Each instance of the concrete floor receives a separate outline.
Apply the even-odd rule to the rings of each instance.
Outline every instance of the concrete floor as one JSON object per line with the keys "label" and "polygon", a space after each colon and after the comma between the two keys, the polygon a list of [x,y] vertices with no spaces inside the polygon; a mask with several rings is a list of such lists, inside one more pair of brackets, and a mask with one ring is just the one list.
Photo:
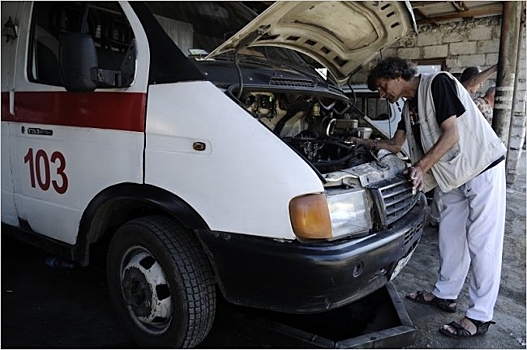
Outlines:
{"label": "concrete floor", "polygon": [[438,250],[437,229],[430,227],[426,227],[425,234],[407,266],[393,282],[397,289],[402,299],[412,322],[417,328],[416,344],[410,348],[422,349],[431,348],[437,349],[456,348],[501,349],[526,349],[526,343],[526,193],[525,150],[520,161],[520,172],[514,185],[507,188],[507,211],[501,285],[494,316],[496,325],[492,325],[484,336],[468,339],[457,340],[445,336],[439,333],[438,329],[444,324],[462,319],[468,306],[468,286],[466,282],[458,301],[458,311],[453,314],[442,311],[434,307],[418,304],[404,298],[406,294],[419,290],[432,290],[437,275],[438,261]]}

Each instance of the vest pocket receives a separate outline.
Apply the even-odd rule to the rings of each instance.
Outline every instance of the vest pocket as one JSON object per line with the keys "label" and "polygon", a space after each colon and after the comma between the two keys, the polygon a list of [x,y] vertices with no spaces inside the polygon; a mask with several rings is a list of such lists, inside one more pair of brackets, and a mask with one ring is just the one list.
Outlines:
{"label": "vest pocket", "polygon": [[460,147],[458,142],[457,144],[453,146],[450,150],[446,152],[444,156],[438,161],[440,162],[444,162],[451,163],[455,161],[458,156],[459,158],[460,154]]}

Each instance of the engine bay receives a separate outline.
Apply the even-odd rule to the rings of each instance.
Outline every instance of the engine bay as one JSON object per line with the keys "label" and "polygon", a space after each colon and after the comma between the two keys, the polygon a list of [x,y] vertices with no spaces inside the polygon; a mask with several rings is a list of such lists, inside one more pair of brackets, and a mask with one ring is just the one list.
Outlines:
{"label": "engine bay", "polygon": [[306,159],[322,174],[353,167],[376,160],[376,156],[365,146],[347,141],[352,136],[365,138],[372,138],[379,137],[374,128],[362,119],[358,110],[352,107],[351,102],[346,98],[339,99],[331,97],[309,95],[298,93],[264,92],[260,91],[245,91],[239,101],[243,107],[264,124],[286,143]]}

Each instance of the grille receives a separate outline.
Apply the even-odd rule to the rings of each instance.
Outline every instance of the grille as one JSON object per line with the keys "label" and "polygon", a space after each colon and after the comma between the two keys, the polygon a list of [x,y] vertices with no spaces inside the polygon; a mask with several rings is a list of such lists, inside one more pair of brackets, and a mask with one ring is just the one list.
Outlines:
{"label": "grille", "polygon": [[411,183],[406,179],[402,178],[394,183],[393,180],[378,183],[369,188],[373,197],[377,211],[379,222],[382,226],[390,225],[402,217],[415,206],[419,198],[419,194],[412,194],[412,188]]}
{"label": "grille", "polygon": [[315,86],[314,82],[310,80],[298,79],[290,79],[274,77],[275,78],[271,78],[270,83],[272,85],[286,86],[293,87],[305,87],[312,88]]}
{"label": "grille", "polygon": [[420,222],[419,224],[413,227],[405,233],[404,244],[405,247],[411,242],[416,234],[421,234],[421,233],[423,230],[423,222]]}

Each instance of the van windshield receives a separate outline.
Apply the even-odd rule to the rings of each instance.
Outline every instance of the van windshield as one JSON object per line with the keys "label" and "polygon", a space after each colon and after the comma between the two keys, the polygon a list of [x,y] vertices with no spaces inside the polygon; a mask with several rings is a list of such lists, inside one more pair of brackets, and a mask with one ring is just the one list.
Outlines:
{"label": "van windshield", "polygon": [[[149,1],[145,3],[166,33],[186,56],[198,59],[204,57],[236,33],[257,16],[254,11],[239,2],[177,1],[173,2],[159,1]],[[241,50],[240,54],[257,58],[264,58],[292,62],[306,66],[306,62],[295,52],[287,49],[274,47],[260,47]],[[230,52],[214,58],[217,59],[231,59],[234,53]]]}

